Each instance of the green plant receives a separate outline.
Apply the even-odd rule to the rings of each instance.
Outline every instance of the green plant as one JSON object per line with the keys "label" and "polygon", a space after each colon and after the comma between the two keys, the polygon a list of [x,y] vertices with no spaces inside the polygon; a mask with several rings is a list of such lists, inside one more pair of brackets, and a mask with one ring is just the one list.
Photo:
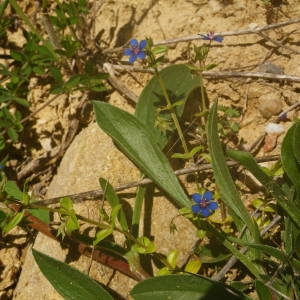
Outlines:
{"label": "green plant", "polygon": [[[81,90],[87,92],[101,92],[106,90],[103,80],[108,76],[104,73],[99,73],[91,63],[82,59],[81,51],[90,51],[87,49],[83,49],[84,44],[76,34],[85,30],[84,15],[88,9],[88,5],[87,1],[82,0],[65,3],[57,3],[53,15],[48,16],[44,16],[46,28],[41,28],[49,31],[50,41],[43,38],[43,32],[35,26],[23,12],[18,3],[12,0],[2,2],[0,9],[0,35],[3,40],[10,24],[10,20],[5,13],[8,8],[14,9],[19,20],[19,22],[23,22],[29,29],[23,29],[23,34],[26,41],[22,47],[8,48],[10,54],[3,57],[3,59],[9,59],[9,63],[0,63],[0,74],[2,84],[0,88],[0,156],[1,160],[8,155],[20,140],[20,136],[24,128],[24,123],[28,118],[30,112],[29,108],[31,104],[28,99],[29,86],[32,79],[36,79],[40,82],[51,85],[50,93],[55,94],[69,94],[77,90]],[[71,66],[71,59],[77,62],[77,69]],[[10,47],[4,43],[3,48]]]}

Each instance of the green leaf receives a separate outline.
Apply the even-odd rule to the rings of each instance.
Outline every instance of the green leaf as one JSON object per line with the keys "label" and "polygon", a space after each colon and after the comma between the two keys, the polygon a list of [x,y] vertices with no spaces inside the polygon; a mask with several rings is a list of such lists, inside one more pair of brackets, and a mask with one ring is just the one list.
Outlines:
{"label": "green leaf", "polygon": [[260,238],[260,234],[256,224],[251,217],[246,208],[239,195],[235,185],[228,168],[220,141],[218,135],[217,103],[214,103],[210,111],[208,121],[208,141],[209,151],[211,156],[212,162],[212,166],[214,171],[214,175],[216,182],[221,194],[222,201],[228,206],[236,224],[240,230],[245,223],[251,233],[251,235],[254,242],[259,243]]}
{"label": "green leaf", "polygon": [[108,292],[92,279],[83,273],[64,263],[59,261],[36,250],[32,249],[33,256],[40,269],[43,274],[57,291],[64,299],[68,299],[85,300],[90,299],[109,300],[113,300],[113,298]]}
{"label": "green leaf", "polygon": [[17,102],[19,104],[25,107],[29,107],[30,105],[30,104],[26,99],[18,97],[15,96],[14,98],[13,96],[13,100]]}
{"label": "green leaf", "polygon": [[199,259],[193,258],[195,259],[190,259],[186,265],[184,269],[185,272],[196,274],[198,273],[202,265],[202,261]]}
{"label": "green leaf", "polygon": [[[166,106],[166,102],[163,95],[157,76],[154,76],[149,82],[143,90],[139,98],[136,108],[135,115],[143,124],[151,130],[156,141],[160,144],[162,149],[166,145],[168,137],[162,134],[161,130],[155,126],[156,122],[157,109]],[[193,90],[200,86],[200,80],[196,76],[192,75],[191,70],[186,66],[182,64],[177,65],[173,65],[163,69],[160,74],[172,103],[179,101],[183,101],[184,105],[176,106],[176,111],[177,117],[180,119],[183,114],[185,105],[190,94]],[[166,116],[171,120],[170,112],[166,112]],[[196,113],[196,109],[192,112]]]}
{"label": "green leaf", "polygon": [[25,60],[24,56],[20,53],[16,51],[12,50],[10,52],[11,57],[15,60],[21,62],[23,62]]}
{"label": "green leaf", "polygon": [[178,255],[179,257],[179,251],[177,250],[172,250],[167,256],[167,261],[169,266],[173,269],[175,269],[177,265]]}
{"label": "green leaf", "polygon": [[275,258],[283,262],[287,263],[288,261],[288,259],[286,255],[280,250],[271,246],[267,245],[255,244],[244,242],[241,243],[241,244],[249,247],[257,249],[265,253],[270,256]]}
{"label": "green leaf", "polygon": [[240,299],[247,299],[247,297],[240,293],[226,286],[203,277],[187,275],[169,275],[165,276],[161,276],[148,279],[138,283],[129,294],[136,300],[154,300],[171,299],[182,300],[186,299],[190,300],[213,299],[231,300]]}
{"label": "green leaf", "polygon": [[293,153],[297,161],[298,165],[299,168],[300,164],[300,123],[299,121],[295,123],[293,142]]}
{"label": "green leaf", "polygon": [[[120,205],[120,200],[118,196],[114,190],[112,186],[106,179],[102,178],[100,178],[99,181],[102,189],[104,193],[104,198],[106,198],[112,208],[115,206]],[[119,221],[121,226],[124,231],[128,231],[128,226],[125,214],[123,209],[122,208],[119,210],[118,219]]]}
{"label": "green leaf", "polygon": [[241,151],[231,150],[227,150],[227,154],[232,158],[248,169],[273,195],[276,198],[277,202],[293,220],[295,225],[299,227],[300,221],[300,211],[298,207],[291,201],[287,201],[283,192],[278,184],[262,170],[253,157],[250,153]]}
{"label": "green leaf", "polygon": [[178,205],[182,207],[191,205],[191,202],[183,190],[167,159],[155,141],[151,131],[146,128],[136,117],[122,110],[107,103],[93,101],[97,122],[103,131],[107,133],[127,156],[130,159],[150,178],[174,200]]}
{"label": "green leaf", "polygon": [[147,237],[143,236],[137,239],[137,243],[132,246],[133,250],[141,254],[153,253],[155,251],[155,247],[154,243],[150,241]]}
{"label": "green leaf", "polygon": [[73,208],[73,203],[71,199],[67,197],[64,197],[60,199],[60,206],[59,211],[61,214],[61,215],[65,222],[65,228],[63,225],[63,227],[66,231],[66,232],[70,234],[73,231],[79,229],[80,226],[79,225],[75,211]]}
{"label": "green leaf", "polygon": [[296,152],[298,156],[300,151],[300,148],[297,149],[294,147],[299,146],[299,141],[295,141],[295,133],[298,139],[300,134],[296,131],[300,131],[300,122],[295,124],[290,128],[286,134],[282,143],[281,154],[281,159],[283,168],[287,175],[291,181],[295,186],[297,190],[298,196],[300,193],[300,180],[299,182],[300,174],[300,165],[299,165],[295,155]]}
{"label": "green leaf", "polygon": [[195,154],[201,150],[203,150],[203,146],[199,145],[201,146],[197,146],[193,148],[190,152],[186,153],[174,153],[172,156],[172,158],[179,158],[184,159],[186,160],[191,158],[194,157]]}
{"label": "green leaf", "polygon": [[255,284],[256,291],[259,297],[259,300],[271,300],[273,299],[272,294],[269,289],[262,281],[256,279]]}
{"label": "green leaf", "polygon": [[16,182],[12,181],[7,181],[4,189],[7,194],[11,197],[20,201],[21,201],[22,203],[26,196],[26,194],[21,191],[17,185]]}
{"label": "green leaf", "polygon": [[96,236],[93,242],[93,244],[94,246],[101,242],[103,240],[107,237],[113,233],[113,229],[114,228],[111,227],[107,228],[100,230],[96,233]]}
{"label": "green leaf", "polygon": [[3,233],[6,234],[19,224],[22,220],[24,215],[24,211],[23,211],[16,213],[11,219],[3,228]]}
{"label": "green leaf", "polygon": [[73,204],[72,200],[68,197],[64,197],[60,199],[60,207],[64,209],[61,211],[66,211],[68,212],[73,210]]}
{"label": "green leaf", "polygon": [[7,129],[7,133],[9,137],[13,142],[17,142],[18,140],[19,135],[18,134],[14,128],[10,127]]}
{"label": "green leaf", "polygon": [[70,90],[76,87],[79,83],[81,79],[81,76],[77,74],[75,75],[73,75],[65,84],[65,89],[66,87],[69,91]]}
{"label": "green leaf", "polygon": [[29,213],[33,216],[34,216],[42,221],[47,224],[49,224],[50,220],[50,214],[48,210],[44,209],[28,209]]}

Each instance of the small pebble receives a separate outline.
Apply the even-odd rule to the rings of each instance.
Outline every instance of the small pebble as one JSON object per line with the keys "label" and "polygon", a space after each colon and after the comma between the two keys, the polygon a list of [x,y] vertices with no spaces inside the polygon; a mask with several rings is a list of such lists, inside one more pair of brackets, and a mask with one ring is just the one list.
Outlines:
{"label": "small pebble", "polygon": [[265,128],[265,132],[268,133],[280,134],[285,131],[284,127],[280,124],[274,123],[268,123]]}
{"label": "small pebble", "polygon": [[275,92],[269,94],[263,95],[259,97],[259,102],[258,109],[264,118],[269,118],[274,115],[276,115],[280,113],[282,109],[282,104],[280,98],[280,94]]}
{"label": "small pebble", "polygon": [[284,72],[282,68],[276,65],[269,62],[264,62],[266,63],[261,64],[258,69],[259,72],[267,73],[278,74],[284,74]]}

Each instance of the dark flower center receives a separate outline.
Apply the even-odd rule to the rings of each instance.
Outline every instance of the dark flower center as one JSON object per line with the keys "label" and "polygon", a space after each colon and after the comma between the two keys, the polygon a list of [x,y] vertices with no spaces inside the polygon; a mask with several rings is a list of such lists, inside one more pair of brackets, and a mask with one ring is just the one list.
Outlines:
{"label": "dark flower center", "polygon": [[209,204],[208,200],[204,199],[202,199],[202,200],[199,204],[200,207],[202,208],[206,208]]}
{"label": "dark flower center", "polygon": [[133,47],[132,50],[135,55],[137,55],[140,51],[139,47]]}

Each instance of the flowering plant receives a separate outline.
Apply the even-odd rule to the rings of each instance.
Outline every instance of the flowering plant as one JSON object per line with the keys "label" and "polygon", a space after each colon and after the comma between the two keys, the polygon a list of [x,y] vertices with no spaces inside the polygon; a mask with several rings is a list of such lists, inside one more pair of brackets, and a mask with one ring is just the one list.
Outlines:
{"label": "flowering plant", "polygon": [[129,56],[129,61],[130,63],[134,63],[137,59],[145,59],[146,55],[145,48],[147,44],[147,41],[145,40],[141,40],[139,44],[136,39],[131,39],[129,43],[130,47],[131,48],[126,48],[123,53],[125,56]]}

